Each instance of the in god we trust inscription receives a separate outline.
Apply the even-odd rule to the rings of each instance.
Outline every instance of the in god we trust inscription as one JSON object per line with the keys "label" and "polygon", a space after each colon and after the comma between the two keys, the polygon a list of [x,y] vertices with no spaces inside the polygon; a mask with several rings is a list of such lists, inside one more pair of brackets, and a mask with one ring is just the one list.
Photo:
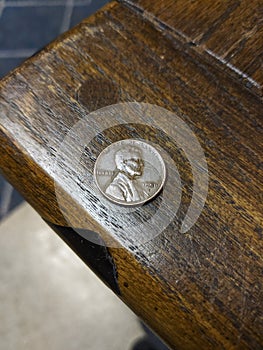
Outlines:
{"label": "in god we trust inscription", "polygon": [[166,177],[166,170],[164,161],[158,151],[153,147],[147,143],[139,140],[131,139],[125,139],[112,144],[102,151],[96,161],[94,169],[94,176],[97,187],[106,198],[115,203],[126,206],[137,206],[141,205],[155,197],[163,187]]}

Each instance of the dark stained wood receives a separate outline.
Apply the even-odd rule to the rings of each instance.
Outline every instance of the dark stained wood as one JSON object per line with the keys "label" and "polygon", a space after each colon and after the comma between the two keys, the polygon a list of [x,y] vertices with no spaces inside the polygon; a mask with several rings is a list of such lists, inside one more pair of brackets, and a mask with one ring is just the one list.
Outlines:
{"label": "dark stained wood", "polygon": [[[259,1],[152,1],[142,0],[137,2],[124,1],[120,3],[113,2],[47,47],[3,80],[0,86],[0,164],[3,173],[45,220],[49,222],[74,249],[82,242],[77,238],[66,237],[68,223],[57,202],[54,182],[60,183],[65,205],[69,205],[74,218],[73,228],[92,230],[106,241],[110,239],[118,241],[122,248],[109,248],[107,252],[122,299],[174,349],[263,349],[262,240],[262,109],[260,97],[261,74],[259,68],[262,45],[260,36],[259,5]],[[110,221],[105,227],[105,208],[96,198],[92,188],[86,186],[80,175],[93,170],[94,162],[100,151],[112,142],[129,137],[138,137],[157,142],[175,159],[184,185],[182,202],[177,216],[161,235],[144,245],[131,244],[128,228],[127,239],[119,241],[110,234],[116,222]],[[161,138],[158,130],[142,125],[123,125],[106,131],[94,139],[76,168],[68,170],[66,179],[61,179],[52,167],[67,132],[82,118],[96,108],[127,101],[145,102],[158,105],[176,113],[192,128],[205,152],[209,170],[209,191],[205,207],[199,219],[187,234],[180,233],[179,228],[191,200],[193,181],[190,167],[185,155],[163,132]],[[153,211],[161,204],[159,197],[142,209],[142,217],[146,216],[146,210]],[[67,181],[72,179],[77,183],[79,191],[76,199],[68,189]],[[71,154],[70,148],[61,167],[68,165]],[[164,128],[169,128],[169,123],[160,115]],[[88,262],[83,248],[80,255]],[[173,186],[169,177],[166,186]]]}
{"label": "dark stained wood", "polygon": [[[91,110],[96,110],[111,104],[118,103],[121,99],[122,92],[119,87],[108,79],[99,79],[99,77],[96,81],[92,78],[86,81],[81,86],[77,93],[76,98],[81,104],[85,106]],[[103,96],[103,99],[100,97]]]}
{"label": "dark stained wood", "polygon": [[260,91],[263,83],[262,62],[263,28],[262,24],[263,14],[263,5],[261,0],[244,1],[236,0],[217,1],[203,0],[164,0],[160,1],[144,0],[124,0],[123,2],[135,8],[138,12],[142,11],[142,15],[161,28],[166,27],[166,29],[185,42],[194,45],[197,50],[210,57],[219,66],[223,67],[228,70],[245,84],[254,86],[255,90]]}

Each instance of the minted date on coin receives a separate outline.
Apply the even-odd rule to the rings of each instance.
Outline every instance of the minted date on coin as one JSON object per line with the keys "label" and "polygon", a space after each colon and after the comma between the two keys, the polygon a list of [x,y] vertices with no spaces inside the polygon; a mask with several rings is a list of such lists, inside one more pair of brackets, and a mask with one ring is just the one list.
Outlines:
{"label": "minted date on coin", "polygon": [[97,158],[94,169],[94,174],[95,182],[100,191],[107,199],[116,204],[127,206],[139,206],[149,201],[157,195],[163,187],[166,177],[166,170],[164,161],[159,152],[154,147],[147,143],[136,139],[126,139],[114,143],[103,150]]}

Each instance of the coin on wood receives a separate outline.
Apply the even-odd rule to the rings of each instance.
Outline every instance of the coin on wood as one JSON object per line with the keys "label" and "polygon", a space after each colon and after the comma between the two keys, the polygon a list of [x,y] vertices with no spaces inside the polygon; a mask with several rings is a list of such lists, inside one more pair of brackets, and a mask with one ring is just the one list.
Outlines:
{"label": "coin on wood", "polygon": [[94,176],[96,184],[100,191],[107,199],[116,204],[127,206],[138,206],[153,199],[160,191],[165,183],[166,175],[166,169],[164,161],[159,152],[151,145],[142,141],[134,139],[126,139],[111,144],[101,152],[96,161],[94,169]]}

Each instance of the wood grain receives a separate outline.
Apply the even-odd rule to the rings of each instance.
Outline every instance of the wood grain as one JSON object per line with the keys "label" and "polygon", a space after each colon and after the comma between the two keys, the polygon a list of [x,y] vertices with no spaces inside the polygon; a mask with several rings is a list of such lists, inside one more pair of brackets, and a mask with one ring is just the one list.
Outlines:
{"label": "wood grain", "polygon": [[199,0],[156,1],[146,0],[124,0],[123,2],[132,7],[156,25],[161,28],[163,27],[182,41],[194,46],[197,51],[202,52],[202,55],[207,56],[216,64],[220,67],[226,69],[238,79],[245,84],[254,86],[255,90],[260,93],[263,81],[262,66],[262,56],[263,34],[262,26],[263,12],[263,8],[262,1],[258,0],[246,1],[233,0],[221,1]]}
{"label": "wood grain", "polygon": [[[92,167],[99,152],[112,142],[134,136],[157,142],[175,159],[184,185],[181,207],[173,222],[158,237],[143,245],[131,244],[127,228],[127,239],[121,240],[121,248],[109,248],[108,252],[113,262],[121,298],[161,336],[174,349],[261,349],[263,345],[262,278],[262,107],[260,97],[259,48],[259,21],[252,27],[251,13],[258,13],[259,1],[239,2],[235,1],[196,2],[182,1],[141,1],[135,2],[113,2],[47,47],[3,80],[0,89],[0,143],[2,172],[49,224],[66,228],[68,223],[57,201],[54,183],[58,183],[74,220],[73,229],[82,228],[96,232],[105,240],[119,238],[110,236],[116,222],[110,220],[105,227],[105,209],[93,190],[85,185],[79,175],[88,172],[92,173]],[[184,153],[163,133],[161,139],[158,131],[142,125],[125,125],[107,130],[94,139],[76,168],[70,168],[63,180],[52,167],[66,134],[79,121],[96,108],[106,106],[112,103],[132,101],[145,102],[163,107],[181,117],[195,133],[206,155],[209,171],[209,191],[205,207],[199,219],[187,234],[180,233],[179,228],[191,200],[193,184],[191,169]],[[232,21],[234,28],[240,28],[241,16],[251,34],[229,62],[243,73],[238,73],[224,62],[236,38],[241,39],[243,34],[233,29],[233,38],[223,39]],[[77,196],[68,190],[68,183],[72,179],[78,186]],[[157,197],[147,208],[154,211],[160,205]],[[83,238],[76,235],[69,244],[79,246]],[[66,167],[72,154],[70,148],[61,167]],[[172,127],[174,121],[163,120],[164,128]],[[247,66],[246,50],[254,57]],[[185,40],[179,32],[184,32],[191,40]],[[207,54],[206,46],[215,55]],[[85,94],[85,85],[90,93]]]}

